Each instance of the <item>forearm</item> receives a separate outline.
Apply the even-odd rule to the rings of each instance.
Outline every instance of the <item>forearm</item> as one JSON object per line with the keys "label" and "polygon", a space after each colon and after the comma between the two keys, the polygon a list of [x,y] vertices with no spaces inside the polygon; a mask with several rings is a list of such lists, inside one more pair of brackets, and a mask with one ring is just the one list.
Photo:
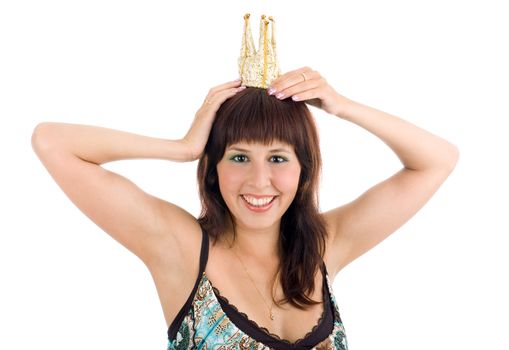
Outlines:
{"label": "forearm", "polygon": [[32,141],[34,149],[39,156],[62,152],[68,152],[86,161],[97,164],[101,164],[116,160],[144,158],[161,159],[183,162],[193,160],[191,153],[185,143],[181,140],[173,140],[161,139],[95,126],[49,122],[39,124],[33,132]]}
{"label": "forearm", "polygon": [[378,137],[390,147],[395,152],[406,168],[416,170],[420,170],[436,168],[448,169],[452,170],[458,158],[458,150],[454,145],[443,139],[402,119],[376,109],[345,98],[341,112],[336,116],[354,123],[360,126]]}

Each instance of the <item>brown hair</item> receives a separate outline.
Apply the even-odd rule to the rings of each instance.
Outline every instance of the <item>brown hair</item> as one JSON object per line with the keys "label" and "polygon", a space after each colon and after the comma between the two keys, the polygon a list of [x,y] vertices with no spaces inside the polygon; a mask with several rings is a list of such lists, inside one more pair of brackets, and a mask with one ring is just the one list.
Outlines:
{"label": "brown hair", "polygon": [[291,99],[279,100],[273,96],[268,95],[265,89],[257,88],[248,88],[222,103],[216,114],[207,143],[198,165],[198,182],[202,208],[198,221],[202,228],[215,240],[225,232],[228,214],[231,219],[231,214],[220,192],[216,165],[223,157],[226,147],[237,142],[257,142],[268,145],[275,140],[292,145],[299,161],[301,170],[298,188],[295,198],[281,219],[279,242],[280,261],[280,279],[285,298],[276,304],[288,302],[300,309],[306,309],[306,305],[320,304],[306,295],[308,291],[314,292],[314,276],[322,262],[327,234],[325,222],[319,213],[318,185],[321,171],[321,159],[318,134],[312,115],[304,102],[295,102]]}

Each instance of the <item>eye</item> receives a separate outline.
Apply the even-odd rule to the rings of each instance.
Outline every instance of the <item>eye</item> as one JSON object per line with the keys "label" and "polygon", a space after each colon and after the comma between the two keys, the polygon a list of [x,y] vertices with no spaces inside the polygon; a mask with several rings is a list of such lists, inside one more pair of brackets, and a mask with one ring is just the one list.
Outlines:
{"label": "eye", "polygon": [[[239,162],[237,159],[240,157],[242,157],[246,158],[246,156],[241,154],[240,155],[236,155],[230,158],[230,160],[233,160],[235,162]],[[243,161],[239,161],[241,162]]]}
{"label": "eye", "polygon": [[276,158],[280,160],[281,161],[276,161],[276,163],[282,163],[287,161],[287,159],[281,156],[274,156],[270,158]]}
{"label": "eye", "polygon": [[[238,154],[231,157],[230,160],[235,161],[233,162],[241,163],[247,161],[247,157],[246,156],[242,154]],[[272,162],[277,163],[283,163],[288,161],[285,157],[274,155],[276,156],[271,156],[270,159],[276,159],[276,160]]]}

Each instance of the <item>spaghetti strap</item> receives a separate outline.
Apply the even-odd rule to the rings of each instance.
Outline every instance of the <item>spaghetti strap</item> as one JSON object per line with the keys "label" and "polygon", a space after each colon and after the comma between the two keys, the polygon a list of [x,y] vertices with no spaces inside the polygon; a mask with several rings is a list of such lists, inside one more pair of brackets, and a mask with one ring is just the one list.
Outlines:
{"label": "spaghetti strap", "polygon": [[173,339],[176,335],[179,329],[178,328],[184,319],[192,305],[193,300],[203,276],[208,258],[209,244],[208,234],[202,229],[202,240],[200,252],[199,272],[193,289],[184,305],[182,306],[177,315],[169,327],[167,332],[170,339]]}
{"label": "spaghetti strap", "polygon": [[202,228],[202,241],[200,255],[200,265],[198,277],[198,282],[201,277],[204,271],[208,260],[209,246],[209,237],[207,232]]}
{"label": "spaghetti strap", "polygon": [[182,350],[211,349],[220,346],[227,348],[240,348],[264,350],[299,350],[316,349],[347,350],[346,337],[345,332],[327,274],[327,267],[322,257],[321,270],[323,274],[322,292],[324,304],[321,317],[311,330],[302,338],[294,342],[282,338],[278,335],[259,325],[221,295],[208,279],[205,270],[208,258],[209,246],[209,236],[202,227],[202,241],[200,254],[199,273],[195,286],[186,303],[168,331],[168,345],[167,350]]}

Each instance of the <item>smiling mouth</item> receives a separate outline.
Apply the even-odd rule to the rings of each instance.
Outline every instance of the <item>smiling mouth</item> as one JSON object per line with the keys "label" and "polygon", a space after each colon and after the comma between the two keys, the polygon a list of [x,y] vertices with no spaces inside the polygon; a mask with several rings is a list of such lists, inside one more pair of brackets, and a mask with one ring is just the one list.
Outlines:
{"label": "smiling mouth", "polygon": [[242,199],[250,206],[257,208],[264,208],[271,205],[278,196],[274,196],[269,202],[262,204],[260,204],[260,205],[249,202],[244,196],[245,195],[241,195]]}

